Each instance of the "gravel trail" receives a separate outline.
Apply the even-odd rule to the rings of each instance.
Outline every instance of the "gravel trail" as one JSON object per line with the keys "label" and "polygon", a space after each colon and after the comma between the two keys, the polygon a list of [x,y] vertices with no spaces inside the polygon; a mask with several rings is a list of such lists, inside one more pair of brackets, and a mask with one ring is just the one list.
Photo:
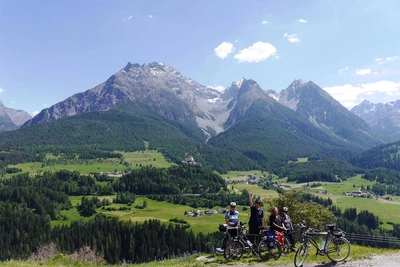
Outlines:
{"label": "gravel trail", "polygon": [[[400,267],[400,251],[397,253],[384,254],[376,255],[371,255],[370,257],[360,260],[349,260],[344,262],[336,263],[328,262],[330,263],[317,263],[305,262],[303,267]],[[239,263],[233,264],[233,263],[218,265],[220,267],[264,267],[268,266],[268,262],[263,263],[251,264],[251,265],[237,262]],[[273,266],[274,267],[294,267],[294,263],[289,265],[285,265]]]}

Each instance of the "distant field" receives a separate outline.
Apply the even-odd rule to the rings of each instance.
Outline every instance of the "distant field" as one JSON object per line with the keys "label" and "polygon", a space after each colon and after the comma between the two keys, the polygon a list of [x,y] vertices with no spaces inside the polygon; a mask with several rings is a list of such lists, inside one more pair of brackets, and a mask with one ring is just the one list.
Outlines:
{"label": "distant field", "polygon": [[225,179],[236,180],[241,180],[248,179],[246,178],[250,175],[255,176],[260,176],[264,173],[258,170],[253,170],[251,171],[231,171],[226,174],[224,174],[221,176]]}
{"label": "distant field", "polygon": [[[380,218],[385,223],[380,226],[386,229],[392,229],[392,225],[386,224],[389,222],[400,224],[400,197],[395,197],[390,201],[385,201],[381,199],[371,199],[365,198],[344,196],[344,193],[348,192],[357,191],[364,185],[365,189],[368,185],[373,186],[374,182],[361,178],[361,174],[351,178],[346,181],[340,183],[316,182],[314,183],[321,183],[321,186],[311,189],[310,192],[320,197],[332,199],[334,205],[341,207],[343,212],[347,208],[356,208],[358,213],[362,210],[367,210]],[[284,181],[281,181],[282,184],[288,184],[294,189],[301,187],[303,184],[288,183]],[[322,194],[321,192],[327,190],[327,194]]]}
{"label": "distant field", "polygon": [[236,190],[240,190],[241,191],[244,189],[252,189],[253,193],[253,195],[262,198],[260,199],[270,198],[274,198],[278,196],[278,194],[276,191],[272,190],[266,190],[261,187],[255,185],[249,184],[235,184],[234,187]]}
{"label": "distant field", "polygon": [[[23,173],[29,172],[32,175],[45,171],[54,171],[62,169],[66,169],[72,171],[77,171],[82,174],[87,174],[95,172],[105,172],[124,171],[127,167],[120,163],[120,159],[104,159],[102,160],[90,160],[84,161],[80,164],[58,164],[51,166],[44,166],[43,162],[23,163],[25,164],[10,165],[7,167],[15,167],[21,169]],[[124,156],[124,161],[130,163],[129,167],[133,169],[138,168],[141,166],[146,166],[151,165],[158,168],[168,167],[175,163],[167,162],[161,153],[156,151],[146,150],[147,151],[131,152],[119,152]],[[56,158],[51,154],[47,154],[46,158]],[[6,174],[4,178],[8,178],[16,174]]]}
{"label": "distant field", "polygon": [[[347,197],[343,195],[346,192],[350,192],[358,190],[362,185],[366,188],[369,184],[371,186],[375,183],[362,178],[358,175],[340,183],[320,182],[321,186],[312,189],[309,191],[323,198],[331,198],[336,206],[341,207],[343,211],[347,208],[357,208],[358,212],[362,210],[367,210],[372,212],[385,223],[381,226],[387,229],[393,229],[387,222],[400,224],[400,196],[394,196],[391,201],[384,201],[380,199],[374,199]],[[106,212],[100,209],[97,210],[111,216],[117,216],[123,220],[140,221],[151,219],[157,219],[161,221],[166,222],[174,218],[183,219],[191,224],[193,231],[198,232],[211,232],[215,231],[218,224],[224,221],[223,214],[217,214],[195,218],[184,216],[184,212],[194,210],[191,207],[153,201],[145,198],[138,198],[135,204],[131,207],[131,211],[122,211]],[[92,172],[103,172],[124,171],[127,167],[120,163],[119,159],[105,159],[97,161],[86,161],[79,164],[59,164],[52,166],[46,166],[41,162],[28,163],[9,166],[22,169],[22,172],[28,172],[32,175],[45,171],[53,171],[63,169],[74,171],[78,171],[82,174],[88,174]],[[131,168],[140,168],[140,166],[146,166],[151,165],[159,168],[171,166],[173,163],[167,162],[160,152],[147,150],[136,152],[122,152],[125,161],[129,163]],[[238,183],[233,185],[229,185],[230,190],[234,189],[237,192],[242,190],[251,188],[256,196],[262,199],[272,198],[278,196],[277,192],[270,190],[265,190],[255,185]],[[227,180],[236,181],[245,180],[249,175],[257,177],[268,174],[258,170],[250,171],[232,171],[221,176]],[[68,211],[62,211],[62,214],[68,217],[68,221],[54,221],[53,225],[69,223],[73,220],[81,219],[88,220],[94,216],[87,218],[80,217],[76,209],[76,207]],[[306,184],[287,183],[287,179],[276,179],[280,184],[288,186],[287,190],[300,189]],[[148,202],[148,207],[142,210],[133,207],[137,205],[141,205],[144,199]],[[70,197],[74,207],[80,201],[80,197]],[[242,207],[238,207],[242,218],[247,218],[249,212],[241,211]],[[56,158],[54,155],[50,154],[46,158]],[[299,159],[298,162],[303,162],[308,159]],[[119,207],[125,205],[113,204],[113,206]],[[10,177],[15,174],[8,174],[4,177]],[[327,194],[320,193],[327,190]]]}
{"label": "distant field", "polygon": [[[144,222],[145,220],[156,219],[166,223],[170,223],[169,220],[175,218],[184,220],[190,224],[193,232],[197,233],[201,232],[208,233],[217,231],[218,224],[224,223],[224,214],[203,215],[199,217],[189,217],[184,215],[185,211],[193,211],[194,209],[188,206],[173,204],[165,202],[159,202],[143,197],[138,197],[135,202],[130,208],[132,210],[122,211],[117,210],[115,211],[109,211],[98,208],[96,213],[102,213],[108,216],[116,216],[123,220],[137,222]],[[68,217],[68,221],[53,221],[51,225],[69,224],[74,220],[80,219],[87,220],[94,218],[96,216],[86,217],[81,217],[75,207],[68,211],[64,210],[60,213]],[[80,203],[81,197],[75,196],[70,197],[71,203],[75,206]],[[249,210],[245,211],[242,211],[243,206],[238,206],[238,210],[243,218],[247,219]],[[134,207],[143,205],[143,201],[147,201],[147,207],[142,210]],[[106,207],[128,207],[124,204],[113,204]],[[112,199],[115,196],[106,196],[106,198]],[[206,208],[197,208],[200,210],[206,210]],[[99,197],[99,199],[103,199],[105,197]],[[220,207],[216,207],[217,211]]]}

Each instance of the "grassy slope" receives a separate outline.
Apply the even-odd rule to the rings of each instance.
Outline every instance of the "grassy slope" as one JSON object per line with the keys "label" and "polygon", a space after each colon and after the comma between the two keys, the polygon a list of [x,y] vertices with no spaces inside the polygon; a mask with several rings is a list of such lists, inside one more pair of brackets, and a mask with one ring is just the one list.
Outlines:
{"label": "grassy slope", "polygon": [[[384,201],[380,199],[376,199],[356,198],[343,196],[343,192],[349,192],[357,190],[362,186],[373,185],[373,182],[363,179],[359,176],[357,176],[339,184],[335,183],[322,182],[322,186],[315,188],[309,191],[321,197],[330,197],[333,201],[334,205],[341,207],[343,211],[347,208],[354,207],[359,211],[367,209],[379,217],[385,223],[381,226],[387,229],[392,229],[392,226],[387,224],[387,222],[400,223],[400,214],[397,212],[400,207],[400,197],[393,197],[393,201]],[[223,221],[223,215],[217,214],[195,218],[184,216],[184,212],[194,210],[191,207],[158,202],[147,199],[148,208],[141,210],[133,207],[137,205],[141,205],[144,199],[138,198],[135,204],[131,207],[131,211],[123,211],[105,212],[111,216],[118,216],[123,220],[142,221],[150,219],[158,219],[167,223],[169,219],[177,218],[186,220],[190,225],[194,232],[211,232],[215,230],[217,225]],[[122,171],[127,167],[120,164],[118,159],[110,159],[101,163],[74,165],[57,165],[49,167],[43,167],[41,162],[34,163],[20,164],[14,166],[32,174],[32,175],[40,171],[61,169],[76,170],[83,174],[102,171],[104,172],[117,170]],[[167,162],[159,152],[146,150],[147,151],[123,153],[124,160],[130,163],[132,168],[139,168],[140,164],[143,166],[150,164],[155,167],[168,167],[172,163]],[[273,191],[263,189],[257,186],[238,183],[232,186],[236,191],[251,188],[256,196],[260,196],[262,199],[276,197],[277,193]],[[225,179],[237,182],[244,179],[249,175],[261,176],[263,172],[256,170],[244,172],[233,172],[223,175]],[[53,225],[67,223],[77,219],[87,220],[93,217],[85,218],[80,217],[75,208],[68,211],[61,212],[68,217],[69,221],[59,221],[53,222]],[[277,180],[283,184],[289,184],[293,189],[300,188],[302,184],[287,183],[285,178]],[[244,211],[239,207],[242,219],[247,219],[248,211]],[[74,206],[80,201],[80,197],[70,197]],[[318,192],[327,190],[327,195]],[[113,204],[113,206],[119,207],[124,205]],[[100,208],[97,212],[104,212]]]}
{"label": "grassy slope", "polygon": [[[400,197],[393,197],[392,201],[387,201],[380,199],[373,199],[363,198],[344,196],[343,194],[347,192],[357,191],[362,185],[366,188],[369,184],[371,186],[375,183],[365,179],[358,175],[338,184],[337,183],[321,182],[322,186],[316,187],[309,191],[320,197],[327,198],[332,198],[333,204],[341,208],[342,208],[343,213],[346,208],[356,208],[358,213],[362,210],[367,210],[380,218],[385,223],[380,226],[386,229],[392,229],[391,225],[387,224],[387,222],[400,223],[400,214],[397,212],[400,208]],[[280,179],[282,183],[291,185],[293,188],[297,188],[302,185],[291,183],[286,183],[284,179]],[[327,190],[327,194],[319,193],[326,190]]]}
{"label": "grassy slope", "polygon": [[[157,219],[165,223],[174,218],[182,219],[188,222],[195,233],[202,232],[206,233],[216,231],[217,226],[224,220],[223,214],[216,214],[198,217],[186,217],[183,212],[193,210],[191,207],[162,202],[157,202],[144,197],[138,197],[130,211],[120,211],[108,212],[101,209],[96,210],[111,216],[118,216],[123,220],[142,221],[150,219]],[[344,197],[342,192],[351,192],[362,186],[372,185],[372,183],[357,176],[339,184],[333,183],[322,183],[321,187],[315,188],[311,191],[322,197],[330,197],[336,205],[344,209],[350,207],[356,207],[358,211],[366,208],[386,222],[400,223],[400,217],[397,213],[400,197],[394,197],[390,204],[381,201],[362,198]],[[125,160],[131,163],[133,168],[140,164],[161,167],[167,167],[171,164],[166,162],[160,154],[154,151],[147,151],[143,152],[124,153]],[[206,261],[199,261],[192,257],[188,258],[134,265],[150,267],[155,266],[161,267],[178,266],[215,266],[226,265],[223,257],[217,257],[210,262]],[[68,260],[64,257],[56,257],[56,260],[39,261],[16,261],[0,262],[0,266],[94,266],[90,264]],[[362,259],[374,254],[379,254],[390,251],[357,246],[353,246],[349,259]],[[238,190],[252,188],[254,194],[264,199],[277,196],[276,192],[263,189],[254,185],[240,184],[235,184],[233,189]],[[247,172],[230,172],[222,177],[238,181],[249,175],[261,175],[260,171],[255,170]],[[53,225],[67,223],[77,219],[89,220],[95,216],[86,218],[80,217],[75,208],[68,211],[62,211],[70,220],[53,222]],[[288,266],[292,266],[294,253],[275,261],[268,261],[268,266],[276,266],[284,264]],[[41,170],[41,163],[34,164],[19,164],[18,167],[33,174]],[[309,255],[306,262],[314,262],[325,263],[329,260],[325,257]],[[260,263],[259,259],[245,257],[239,262],[251,265]],[[111,172],[117,167],[117,163],[104,162],[98,167],[102,168],[109,168]],[[98,165],[81,168],[83,173],[97,171]],[[243,210],[242,206],[238,206],[242,219],[247,218],[249,210]],[[60,169],[76,170],[76,165],[61,165]],[[70,197],[72,204],[76,206],[80,201],[81,197]],[[144,209],[135,209],[135,205],[142,205],[146,199],[148,207]],[[329,195],[325,195],[315,192],[327,190]],[[302,186],[297,184],[289,184],[294,188]],[[111,204],[116,207],[127,206],[120,204]],[[280,179],[280,183],[286,183],[286,179]],[[383,227],[392,227],[384,224]],[[113,196],[105,196],[111,199]]]}
{"label": "grassy slope", "polygon": [[[8,167],[15,167],[23,170],[21,172],[28,172],[33,175],[39,172],[48,171],[53,171],[62,169],[66,169],[72,171],[77,171],[83,174],[87,174],[95,172],[105,172],[124,171],[127,167],[119,163],[121,161],[118,159],[108,159],[100,162],[96,161],[88,161],[82,164],[73,164],[67,165],[61,164],[57,164],[53,166],[47,166],[43,167],[41,162],[36,162],[13,165],[9,165]],[[158,168],[167,168],[173,164],[166,161],[162,154],[156,151],[150,150],[145,151],[131,152],[120,152],[123,156],[125,161],[130,163],[132,169],[140,168],[140,165],[145,166],[151,165]],[[14,174],[6,174],[5,179],[10,177]],[[49,158],[55,158],[52,154],[46,155]]]}
{"label": "grassy slope", "polygon": [[[284,256],[277,260],[272,260],[262,261],[254,257],[249,257],[246,253],[239,262],[226,263],[226,262],[222,256],[213,257],[212,255],[191,256],[183,258],[138,264],[124,264],[125,266],[146,267],[173,267],[177,266],[184,267],[207,267],[219,266],[223,267],[230,266],[281,266],[279,267],[286,266],[288,267],[293,266],[294,253],[288,254],[290,255]],[[24,266],[33,266],[31,267],[47,266],[107,266],[99,264],[98,265],[71,260],[69,260],[67,256],[57,255],[53,259],[41,261],[25,261],[13,260],[4,262],[0,262],[0,266],[7,266],[11,267]],[[388,253],[398,253],[398,250],[394,250],[371,248],[354,245],[352,245],[350,255],[347,261],[368,259],[373,255],[378,255]],[[319,266],[334,266],[326,256],[316,256],[313,249],[311,249],[307,258],[306,263],[307,266],[313,266],[316,264]]]}

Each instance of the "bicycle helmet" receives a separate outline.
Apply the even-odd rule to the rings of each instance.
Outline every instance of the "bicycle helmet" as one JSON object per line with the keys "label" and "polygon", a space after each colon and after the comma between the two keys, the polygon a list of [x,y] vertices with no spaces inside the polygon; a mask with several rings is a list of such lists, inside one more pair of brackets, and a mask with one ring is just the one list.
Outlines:
{"label": "bicycle helmet", "polygon": [[289,211],[288,210],[288,208],[287,207],[283,207],[282,211],[283,210],[285,212]]}
{"label": "bicycle helmet", "polygon": [[232,207],[236,207],[236,203],[235,202],[231,202],[230,205]]}

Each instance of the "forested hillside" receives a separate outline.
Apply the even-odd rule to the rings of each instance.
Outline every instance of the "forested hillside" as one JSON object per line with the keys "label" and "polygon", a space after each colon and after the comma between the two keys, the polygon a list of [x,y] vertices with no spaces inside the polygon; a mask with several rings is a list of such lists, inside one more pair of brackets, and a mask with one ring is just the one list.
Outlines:
{"label": "forested hillside", "polygon": [[395,170],[400,171],[400,141],[391,143],[375,147],[364,152],[350,159],[349,162],[356,166],[363,168],[370,169],[377,168],[381,167]]}
{"label": "forested hillside", "polygon": [[[102,254],[109,263],[119,263],[123,260],[134,262],[142,262],[149,261],[155,258],[167,258],[172,255],[180,255],[184,252],[193,250],[206,251],[206,244],[212,236],[200,234],[196,235],[185,225],[176,224],[172,225],[163,224],[156,220],[151,220],[142,224],[120,221],[116,218],[110,219],[100,214],[88,222],[75,221],[68,225],[50,227],[50,221],[67,219],[60,215],[60,211],[72,208],[68,196],[77,195],[97,195],[118,193],[113,201],[133,204],[135,200],[135,194],[151,194],[198,193],[204,192],[217,193],[227,186],[225,181],[218,175],[204,168],[181,165],[165,169],[143,168],[125,176],[120,180],[115,180],[98,174],[87,176],[64,170],[54,173],[47,172],[30,177],[27,173],[15,175],[13,178],[0,180],[0,211],[2,215],[0,221],[1,242],[0,247],[0,260],[5,260],[13,258],[25,258],[32,254],[39,245],[51,242],[55,242],[63,251],[71,253],[83,246],[89,246]],[[91,216],[95,212],[95,207],[111,205],[109,201],[98,201],[97,196],[89,199],[83,197],[78,209],[83,216]],[[99,185],[98,181],[109,181],[103,186]]]}

